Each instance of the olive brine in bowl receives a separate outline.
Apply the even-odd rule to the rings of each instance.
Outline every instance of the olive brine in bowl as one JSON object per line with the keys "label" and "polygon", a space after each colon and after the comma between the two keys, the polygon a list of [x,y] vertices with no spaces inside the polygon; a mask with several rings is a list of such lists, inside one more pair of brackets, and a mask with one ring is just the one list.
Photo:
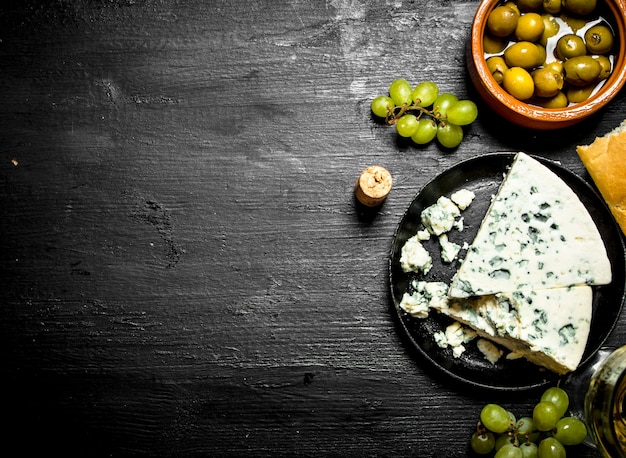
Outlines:
{"label": "olive brine in bowl", "polygon": [[472,27],[467,59],[470,76],[482,98],[500,115],[511,122],[534,129],[556,129],[577,123],[604,107],[619,91],[626,80],[626,52],[624,44],[626,33],[626,0],[483,0],[478,7]]}

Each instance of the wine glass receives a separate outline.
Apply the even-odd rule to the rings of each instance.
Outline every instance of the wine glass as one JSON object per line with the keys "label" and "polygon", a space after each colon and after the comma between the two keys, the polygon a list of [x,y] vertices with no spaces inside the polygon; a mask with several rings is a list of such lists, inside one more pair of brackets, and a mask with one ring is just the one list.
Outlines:
{"label": "wine glass", "polygon": [[626,345],[616,349],[601,348],[593,358],[577,371],[565,379],[562,387],[570,394],[570,410],[571,414],[586,422],[588,429],[588,435],[585,441],[587,445],[597,448],[605,458],[626,458]]}

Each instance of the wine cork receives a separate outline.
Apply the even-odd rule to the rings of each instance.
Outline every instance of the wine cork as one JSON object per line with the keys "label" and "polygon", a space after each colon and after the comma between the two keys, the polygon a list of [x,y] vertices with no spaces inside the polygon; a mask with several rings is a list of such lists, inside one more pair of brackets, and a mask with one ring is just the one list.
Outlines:
{"label": "wine cork", "polygon": [[380,166],[371,166],[362,171],[356,183],[355,190],[355,195],[359,202],[368,207],[374,207],[380,205],[387,197],[392,187],[392,177],[388,170]]}

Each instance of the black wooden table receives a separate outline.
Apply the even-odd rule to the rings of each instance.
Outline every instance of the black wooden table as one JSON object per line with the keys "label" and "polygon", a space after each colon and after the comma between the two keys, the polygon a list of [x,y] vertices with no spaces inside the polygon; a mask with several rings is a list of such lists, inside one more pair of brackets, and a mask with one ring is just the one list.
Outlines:
{"label": "black wooden table", "polygon": [[[2,344],[3,417],[10,423],[3,431],[2,448],[18,447],[18,456],[55,452],[70,456],[468,456],[468,440],[482,404],[495,400],[521,413],[535,404],[537,392],[485,393],[454,383],[421,359],[400,333],[390,300],[387,264],[394,231],[406,207],[425,183],[461,160],[494,151],[524,151],[551,159],[589,180],[574,148],[615,127],[624,117],[625,97],[622,92],[599,116],[559,133],[528,131],[505,123],[479,102],[480,115],[459,148],[448,152],[433,144],[420,148],[398,140],[393,130],[373,120],[368,103],[401,76],[413,83],[432,79],[445,91],[477,100],[465,70],[465,45],[477,1],[318,0],[308,1],[84,0],[19,0],[0,9],[0,337]],[[388,168],[395,182],[388,200],[376,212],[363,212],[355,205],[353,187],[360,170],[375,164]],[[620,321],[606,344],[619,347],[626,339],[626,322]],[[578,456],[597,456],[593,451],[580,449]]]}

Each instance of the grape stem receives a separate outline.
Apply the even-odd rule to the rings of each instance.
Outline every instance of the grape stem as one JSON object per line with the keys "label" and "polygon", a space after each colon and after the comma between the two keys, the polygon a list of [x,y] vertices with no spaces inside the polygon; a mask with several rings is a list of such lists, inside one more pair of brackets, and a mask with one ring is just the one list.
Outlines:
{"label": "grape stem", "polygon": [[408,112],[413,112],[417,111],[416,117],[419,119],[422,115],[426,115],[432,118],[436,122],[441,123],[444,127],[446,120],[441,115],[438,110],[439,107],[433,107],[432,110],[419,106],[420,99],[416,99],[411,105],[404,103],[398,107],[389,107],[387,117],[386,115],[385,121],[387,125],[394,125],[402,116]]}

